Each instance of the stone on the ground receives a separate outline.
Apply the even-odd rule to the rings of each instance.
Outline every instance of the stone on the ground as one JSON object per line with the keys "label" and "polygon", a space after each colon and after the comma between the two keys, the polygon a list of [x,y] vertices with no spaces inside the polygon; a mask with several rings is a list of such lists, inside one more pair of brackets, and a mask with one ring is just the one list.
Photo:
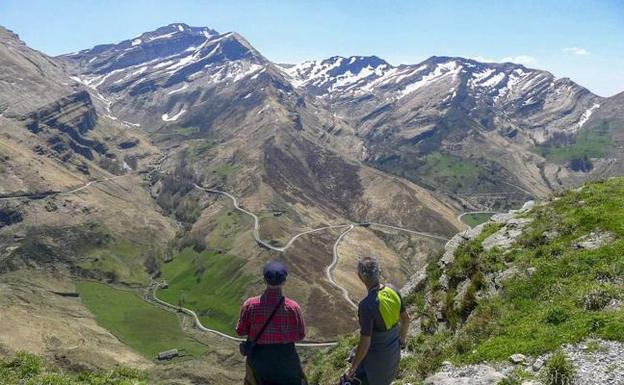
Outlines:
{"label": "stone on the ground", "polygon": [[409,280],[400,291],[401,295],[405,297],[417,290],[423,285],[427,278],[426,267],[416,272],[413,276],[411,276]]}
{"label": "stone on the ground", "polygon": [[494,281],[497,287],[502,287],[504,282],[511,279],[518,277],[521,273],[520,269],[516,266],[513,266],[495,275]]}
{"label": "stone on the ground", "polygon": [[459,233],[454,236],[449,240],[445,246],[445,251],[443,256],[440,260],[439,264],[441,268],[448,266],[454,262],[454,254],[457,248],[463,243],[471,240],[479,236],[488,222],[484,223]]}
{"label": "stone on the ground", "polygon": [[605,246],[610,243],[614,242],[615,238],[614,234],[610,232],[603,232],[595,231],[597,232],[592,232],[586,236],[582,237],[575,242],[574,246],[579,249],[592,250]]}
{"label": "stone on the ground", "polygon": [[526,362],[526,356],[522,354],[513,354],[509,359],[511,363],[516,364],[514,365],[525,364]]}
{"label": "stone on the ground", "polygon": [[499,230],[484,240],[482,244],[484,250],[489,251],[495,247],[504,250],[509,249],[522,234],[524,229],[532,220],[529,218],[512,218],[506,222],[506,224]]}
{"label": "stone on the ground", "polygon": [[541,357],[537,359],[536,359],[534,363],[532,365],[532,370],[537,372],[537,371],[541,370],[545,363],[545,359]]}
{"label": "stone on the ground", "polygon": [[499,372],[490,366],[482,364],[457,368],[451,365],[443,367],[442,371],[433,375],[428,377],[425,381],[425,384],[430,385],[495,385],[505,378],[504,374]]}
{"label": "stone on the ground", "polygon": [[622,308],[623,302],[622,300],[618,299],[611,299],[609,303],[605,306],[604,310],[618,310]]}

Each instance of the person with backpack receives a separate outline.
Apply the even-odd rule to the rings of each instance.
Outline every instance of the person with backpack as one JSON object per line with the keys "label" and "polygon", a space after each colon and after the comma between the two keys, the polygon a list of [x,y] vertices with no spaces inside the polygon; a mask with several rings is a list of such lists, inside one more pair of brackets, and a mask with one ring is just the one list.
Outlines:
{"label": "person with backpack", "polygon": [[244,384],[271,385],[303,385],[307,383],[296,348],[295,343],[303,340],[305,336],[305,325],[303,316],[300,306],[294,301],[284,296],[283,290],[289,270],[281,263],[276,261],[271,261],[264,266],[263,273],[266,289],[262,295],[250,298],[245,301],[242,307],[236,331],[239,336],[246,336],[247,340],[240,345],[241,354],[247,357],[248,372]]}
{"label": "person with backpack", "polygon": [[343,377],[347,382],[365,385],[389,385],[396,377],[402,349],[405,345],[410,321],[400,294],[395,286],[380,283],[380,269],[378,259],[374,257],[364,257],[358,261],[358,276],[367,289],[369,294],[358,304],[358,316],[360,328],[360,337],[350,368]]}

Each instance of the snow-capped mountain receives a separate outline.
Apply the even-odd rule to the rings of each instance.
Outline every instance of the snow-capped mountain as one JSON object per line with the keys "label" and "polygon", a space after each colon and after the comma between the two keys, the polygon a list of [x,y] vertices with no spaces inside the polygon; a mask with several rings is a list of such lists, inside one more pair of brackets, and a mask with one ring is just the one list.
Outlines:
{"label": "snow-capped mountain", "polygon": [[[559,79],[547,72],[512,63],[484,63],[460,57],[432,57],[420,63],[394,66],[376,56],[335,57],[292,65],[277,65],[269,61],[241,36],[235,33],[222,34],[209,28],[175,23],[118,43],[103,45],[61,57],[73,73],[73,80],[90,88],[93,96],[103,102],[108,117],[131,127],[141,127],[149,131],[169,132],[167,127],[191,127],[196,136],[208,131],[231,137],[252,128],[266,135],[285,125],[314,134],[356,159],[437,189],[444,188],[445,181],[429,177],[428,156],[451,157],[454,162],[474,164],[471,182],[458,182],[450,190],[482,191],[501,191],[499,198],[508,202],[511,194],[519,201],[578,181],[577,169],[540,157],[545,148],[571,143],[603,103],[602,99],[569,79]],[[601,168],[596,164],[600,174],[609,173]]]}
{"label": "snow-capped mountain", "polygon": [[185,115],[191,115],[197,112],[195,105],[206,105],[205,95],[210,91],[212,95],[249,89],[241,98],[249,96],[263,87],[238,87],[241,82],[262,82],[265,77],[284,76],[238,33],[221,34],[207,27],[193,27],[180,23],[175,23],[115,44],[100,45],[77,53],[61,56],[73,73],[72,79],[92,89],[97,97],[105,103],[109,118],[119,119],[131,126],[148,125],[148,129],[156,129],[171,122],[177,122]]}
{"label": "snow-capped mountain", "polygon": [[376,57],[355,57],[349,58],[334,57],[318,62],[305,62],[286,69],[294,85],[305,92],[328,99],[330,103],[340,102],[336,105],[353,116],[370,120],[368,114],[382,107],[388,112],[400,111],[403,105],[408,105],[411,115],[425,114],[433,105],[440,113],[453,106],[461,106],[468,115],[480,120],[488,129],[501,122],[511,121],[519,127],[531,130],[530,137],[537,144],[544,142],[555,134],[563,131],[574,133],[599,105],[599,98],[568,79],[557,79],[550,73],[511,63],[484,63],[462,58],[434,57],[415,65],[403,65],[395,67]]}

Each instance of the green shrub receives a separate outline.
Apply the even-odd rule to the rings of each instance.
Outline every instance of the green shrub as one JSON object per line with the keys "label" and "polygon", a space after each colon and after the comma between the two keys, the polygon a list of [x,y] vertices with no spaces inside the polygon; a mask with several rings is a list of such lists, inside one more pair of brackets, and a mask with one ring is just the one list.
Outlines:
{"label": "green shrub", "polygon": [[546,365],[545,372],[545,385],[572,385],[576,376],[575,369],[569,361],[565,353],[558,351],[553,354]]}
{"label": "green shrub", "polygon": [[18,384],[25,385],[146,385],[146,377],[136,369],[121,367],[109,371],[99,372],[86,371],[79,373],[65,373],[52,365],[45,365],[42,359],[29,353],[20,352],[14,358],[6,360],[0,360],[0,385],[14,385]]}
{"label": "green shrub", "polygon": [[482,289],[485,285],[485,278],[481,272],[476,272],[473,276],[464,296],[463,297],[460,304],[460,308],[459,312],[464,322],[470,315],[477,306],[478,303],[477,296],[478,291]]}
{"label": "green shrub", "polygon": [[455,260],[450,268],[448,272],[449,278],[453,287],[463,280],[472,276],[479,270],[479,256],[484,251],[480,241],[470,241],[459,246],[455,253]]}
{"label": "green shrub", "polygon": [[558,325],[568,320],[569,316],[568,312],[564,309],[559,307],[555,307],[550,309],[549,309],[545,317],[545,322],[554,325]]}
{"label": "green shrub", "polygon": [[520,242],[521,245],[527,248],[536,248],[549,242],[544,233],[541,229],[532,228],[526,232],[521,239]]}
{"label": "green shrub", "polygon": [[69,377],[65,375],[57,373],[46,373],[30,379],[24,384],[29,385],[74,385],[77,383]]}
{"label": "green shrub", "polygon": [[18,374],[21,378],[25,379],[36,376],[41,372],[43,368],[43,364],[42,360],[38,357],[28,353],[24,352],[18,352],[15,358],[4,365],[6,367],[11,369]]}

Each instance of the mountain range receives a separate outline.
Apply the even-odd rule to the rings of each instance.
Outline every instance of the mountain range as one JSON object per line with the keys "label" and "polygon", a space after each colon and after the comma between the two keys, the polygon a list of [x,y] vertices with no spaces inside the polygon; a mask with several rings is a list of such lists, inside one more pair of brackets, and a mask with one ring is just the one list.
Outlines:
{"label": "mountain range", "polygon": [[[143,125],[144,130],[158,132],[171,125],[192,127],[202,135],[233,135],[237,132],[228,128],[228,134],[216,132],[233,124],[222,119],[243,119],[254,111],[256,115],[267,115],[267,99],[275,99],[285,124],[313,133],[316,137],[335,142],[332,147],[356,161],[394,175],[402,177],[452,199],[457,205],[478,208],[511,207],[532,196],[541,196],[587,179],[620,173],[616,128],[606,127],[600,119],[620,97],[602,98],[566,78],[558,79],[550,73],[511,63],[482,63],[465,58],[432,57],[419,64],[394,66],[377,57],[336,57],[293,65],[272,64],[237,33],[220,34],[210,29],[173,24],[116,44],[102,45],[58,58],[68,66],[73,79],[92,89],[113,113],[109,115],[128,125]],[[614,143],[604,146],[594,144],[601,140]]]}
{"label": "mountain range", "polygon": [[[245,285],[235,285],[228,279],[213,285],[235,305],[198,309],[231,323],[240,300],[262,288],[258,272],[266,259],[283,258],[291,267],[290,294],[305,307],[312,340],[326,340],[354,329],[355,321],[339,291],[326,280],[325,269],[332,261],[332,250],[338,229],[299,237],[283,254],[255,245],[250,219],[232,211],[231,202],[197,189],[196,185],[224,190],[238,197],[242,206],[260,217],[259,236],[274,246],[285,245],[297,233],[326,225],[378,222],[448,237],[465,227],[457,217],[462,211],[507,209],[588,180],[622,174],[624,131],[624,93],[605,99],[568,79],[512,63],[483,63],[460,57],[432,57],[418,64],[394,66],[375,56],[334,57],[292,65],[272,63],[238,33],[220,33],[212,29],[176,23],[125,40],[55,57],[31,49],[12,32],[0,27],[0,201],[0,273],[17,274],[25,269],[45,270],[69,285],[77,277],[144,288],[180,250],[211,251],[232,256],[227,265]],[[374,251],[388,268],[385,277],[401,285],[444,247],[441,241],[416,235],[358,227],[340,248],[341,257],[334,276],[356,297],[363,293],[351,269],[359,253]],[[110,339],[79,320],[61,333],[69,338],[80,332],[107,348],[106,359],[116,360],[112,351],[120,348]],[[46,297],[50,292],[27,275],[18,277]],[[20,291],[11,286],[12,306],[20,307]],[[57,194],[103,179],[77,194]],[[190,268],[200,282],[203,272],[196,258]],[[0,345],[14,347],[20,342],[0,340]],[[60,330],[65,312],[55,312]],[[80,351],[62,352],[76,360]],[[141,360],[128,352],[127,360]],[[311,311],[322,304],[325,312]],[[41,325],[35,335],[46,334]],[[90,358],[95,365],[103,357]]]}

